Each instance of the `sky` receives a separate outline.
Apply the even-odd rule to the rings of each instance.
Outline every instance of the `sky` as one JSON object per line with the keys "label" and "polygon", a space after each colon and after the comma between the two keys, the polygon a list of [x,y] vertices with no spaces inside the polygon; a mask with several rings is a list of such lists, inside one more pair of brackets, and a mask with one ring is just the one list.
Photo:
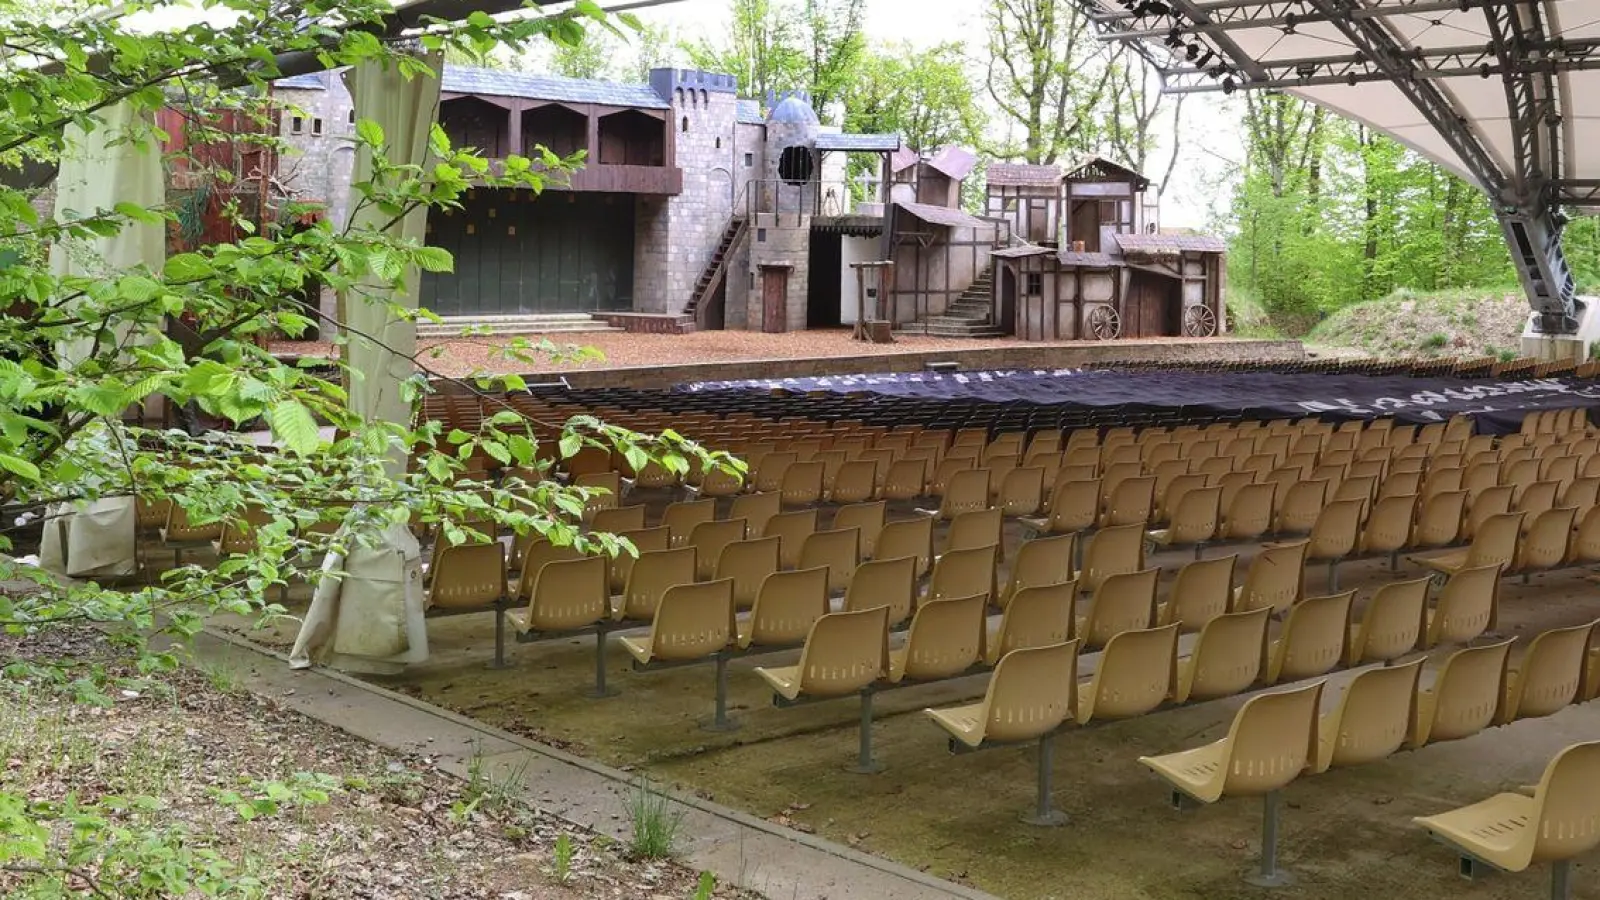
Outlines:
{"label": "sky", "polygon": [[[1237,102],[1221,100],[1220,95],[1203,95],[1187,99],[1179,129],[1179,156],[1172,183],[1162,196],[1162,225],[1202,229],[1225,209],[1229,183],[1242,157]],[[920,48],[950,41],[964,45],[974,62],[974,87],[982,92],[978,62],[986,52],[982,11],[986,0],[866,0],[866,32],[871,40],[887,42],[906,41]],[[682,0],[635,13],[647,23],[669,25],[680,37],[713,34],[727,27],[730,17],[728,0]],[[1159,179],[1172,152],[1170,114],[1159,130],[1163,146],[1154,157],[1151,176]]]}

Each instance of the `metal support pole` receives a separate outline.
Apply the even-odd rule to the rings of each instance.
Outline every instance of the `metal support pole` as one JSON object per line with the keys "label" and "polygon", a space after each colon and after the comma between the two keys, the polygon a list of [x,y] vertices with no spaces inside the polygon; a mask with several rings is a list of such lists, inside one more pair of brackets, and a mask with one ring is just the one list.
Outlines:
{"label": "metal support pole", "polygon": [[1562,860],[1552,863],[1551,900],[1571,900],[1570,868],[1571,864],[1570,860]]}
{"label": "metal support pole", "polygon": [[1328,577],[1327,581],[1329,594],[1337,593],[1338,589],[1338,573],[1337,569],[1339,561],[1338,559],[1329,560],[1328,567]]}
{"label": "metal support pole", "polygon": [[1391,572],[1398,572],[1399,568],[1398,564],[1399,550],[1390,551],[1389,558],[1390,565],[1389,567]]}
{"label": "metal support pole", "polygon": [[1036,806],[1033,814],[1022,816],[1022,821],[1026,824],[1044,827],[1062,826],[1067,820],[1066,815],[1058,810],[1053,809],[1051,804],[1053,764],[1053,734],[1047,734],[1039,738],[1037,751],[1038,765]]}
{"label": "metal support pole", "polygon": [[884,766],[872,758],[872,750],[873,692],[870,687],[862,690],[860,694],[861,714],[859,732],[859,743],[858,758],[855,764],[847,769],[856,774],[875,774],[883,771]]}
{"label": "metal support pole", "polygon": [[505,611],[503,603],[496,603],[495,614],[495,654],[492,669],[502,669],[507,667],[505,656]]}
{"label": "metal support pole", "polygon": [[1277,846],[1279,807],[1279,791],[1272,791],[1263,796],[1263,823],[1261,845],[1260,867],[1257,873],[1245,879],[1247,883],[1260,887],[1280,887],[1292,884],[1292,878],[1289,874],[1278,869],[1277,862]]}
{"label": "metal support pole", "polygon": [[591,696],[597,698],[604,698],[616,695],[616,691],[608,689],[606,681],[606,640],[609,630],[603,625],[597,626],[595,660],[595,687]]}
{"label": "metal support pole", "polygon": [[727,717],[728,664],[730,660],[726,652],[716,654],[716,683],[715,712],[712,720],[702,726],[704,731],[727,732],[737,730],[739,725]]}

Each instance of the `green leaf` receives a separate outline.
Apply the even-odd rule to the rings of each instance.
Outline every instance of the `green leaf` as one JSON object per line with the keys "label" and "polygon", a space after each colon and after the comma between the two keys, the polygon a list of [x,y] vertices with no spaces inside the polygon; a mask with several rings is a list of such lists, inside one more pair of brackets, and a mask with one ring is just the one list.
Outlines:
{"label": "green leaf", "polygon": [[0,454],[0,468],[31,480],[37,480],[40,476],[40,471],[35,464],[27,460],[8,454]]}
{"label": "green leaf", "polygon": [[384,281],[392,282],[400,279],[404,271],[404,262],[399,255],[385,247],[373,247],[369,253],[367,262],[370,270],[374,276]]}
{"label": "green leaf", "polygon": [[164,275],[169,281],[184,282],[196,281],[211,276],[214,271],[212,264],[197,253],[184,253],[170,257],[166,262],[163,269]]}
{"label": "green leaf", "polygon": [[428,272],[437,272],[446,273],[454,271],[454,263],[453,256],[445,249],[438,247],[422,247],[415,251],[414,258],[419,267]]}
{"label": "green leaf", "polygon": [[583,440],[581,435],[569,433],[562,436],[559,445],[560,454],[564,458],[569,458],[574,456],[583,448]]}
{"label": "green leaf", "polygon": [[309,409],[297,400],[286,400],[271,407],[268,416],[274,434],[282,445],[297,455],[310,455],[319,445],[321,440],[317,424]]}
{"label": "green leaf", "polygon": [[363,143],[372,147],[379,147],[384,143],[385,137],[382,127],[377,123],[369,119],[363,118],[356,123],[356,131],[358,139]]}

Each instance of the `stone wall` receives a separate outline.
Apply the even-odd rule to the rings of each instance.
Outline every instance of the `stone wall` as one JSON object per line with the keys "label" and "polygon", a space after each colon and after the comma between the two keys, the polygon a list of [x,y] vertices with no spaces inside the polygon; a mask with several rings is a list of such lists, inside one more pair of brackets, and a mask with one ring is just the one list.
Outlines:
{"label": "stone wall", "polygon": [[[660,283],[654,287],[659,300],[647,310],[678,314],[690,302],[695,284],[710,261],[733,212],[742,160],[736,132],[737,95],[735,82],[726,76],[689,70],[675,70],[662,83],[673,106],[671,124],[675,129],[675,163],[683,172],[683,192],[667,200],[667,231],[664,256],[650,258],[650,277]],[[636,262],[636,272],[645,261],[642,250]]]}
{"label": "stone wall", "polygon": [[635,201],[635,237],[633,294],[635,312],[664,313],[669,309],[670,287],[669,273],[672,246],[668,202],[665,198],[652,196],[636,196]]}
{"label": "stone wall", "polygon": [[[336,73],[322,72],[317,75],[326,86],[325,90],[276,88],[273,95],[285,106],[280,127],[280,136],[287,146],[278,165],[278,179],[297,200],[314,200],[326,203],[328,220],[341,225],[348,215],[355,153],[354,142],[353,101],[342,79]],[[300,133],[294,133],[295,117],[302,118]],[[315,127],[319,119],[321,123],[320,135]]]}
{"label": "stone wall", "polygon": [[783,215],[761,213],[750,223],[747,302],[744,327],[750,330],[764,330],[763,283],[762,268],[767,267],[788,268],[785,324],[784,331],[804,330],[807,321],[810,233],[811,216]]}

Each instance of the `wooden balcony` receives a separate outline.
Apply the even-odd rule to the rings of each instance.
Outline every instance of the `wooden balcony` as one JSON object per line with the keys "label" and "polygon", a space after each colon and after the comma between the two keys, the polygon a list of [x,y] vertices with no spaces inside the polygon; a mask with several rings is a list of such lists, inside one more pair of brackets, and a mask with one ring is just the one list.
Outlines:
{"label": "wooden balcony", "polygon": [[[553,179],[546,184],[546,190],[603,193],[626,193],[665,196],[682,194],[684,173],[676,166],[600,165],[587,166],[575,172],[564,182]],[[502,170],[502,160],[491,160],[491,167],[498,175]]]}

